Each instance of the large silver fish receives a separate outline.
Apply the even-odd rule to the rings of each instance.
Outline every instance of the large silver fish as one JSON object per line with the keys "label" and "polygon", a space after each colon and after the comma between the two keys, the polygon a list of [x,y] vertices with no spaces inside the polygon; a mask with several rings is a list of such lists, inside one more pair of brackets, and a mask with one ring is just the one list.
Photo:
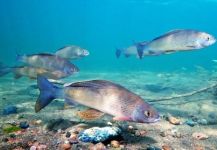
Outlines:
{"label": "large silver fish", "polygon": [[40,53],[42,54],[24,55],[19,55],[17,56],[17,60],[25,63],[33,67],[41,68],[54,72],[62,72],[67,75],[70,75],[74,73],[79,71],[78,67],[77,67],[69,61],[63,58],[56,56],[57,55],[48,54]]}
{"label": "large silver fish", "polygon": [[178,51],[184,51],[189,50],[200,49],[211,45],[215,43],[216,41],[216,39],[211,35],[207,33],[195,30],[184,30],[179,29],[181,30],[174,30],[167,33],[163,35],[156,38],[149,42],[145,42],[137,44],[137,49],[139,57],[141,58],[145,55],[157,55],[170,53]]}
{"label": "large silver fish", "polygon": [[66,46],[57,50],[57,52],[55,54],[60,57],[67,59],[72,59],[70,60],[76,59],[87,56],[89,55],[89,51],[78,46],[71,45],[73,46]]}
{"label": "large silver fish", "polygon": [[35,106],[35,111],[38,112],[47,105],[54,99],[60,98],[61,99],[65,99],[66,102],[70,104],[76,103],[81,104],[108,114],[114,116],[113,120],[129,121],[145,123],[150,123],[155,122],[159,120],[159,116],[158,112],[142,99],[142,98],[123,87],[117,84],[113,83],[109,81],[101,80],[94,80],[81,82],[73,83],[66,85],[62,88],[56,86],[49,82],[46,78],[39,76],[37,82],[38,80],[38,85],[40,92],[40,94]]}

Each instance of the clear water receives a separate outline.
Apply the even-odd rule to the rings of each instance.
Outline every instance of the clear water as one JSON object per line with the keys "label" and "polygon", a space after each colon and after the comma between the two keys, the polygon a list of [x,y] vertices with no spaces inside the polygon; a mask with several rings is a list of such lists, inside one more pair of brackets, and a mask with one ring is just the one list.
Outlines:
{"label": "clear water", "polygon": [[[216,126],[217,122],[216,82],[216,62],[212,61],[217,59],[217,44],[211,46],[200,50],[185,52],[179,52],[167,55],[153,56],[148,56],[140,60],[135,57],[126,58],[122,56],[118,60],[115,55],[115,49],[130,46],[136,41],[141,41],[150,40],[166,32],[176,29],[194,29],[207,32],[217,37],[217,20],[216,16],[217,12],[217,0],[0,0],[0,61],[9,66],[22,65],[16,61],[16,53],[27,54],[31,54],[45,52],[51,53],[64,46],[69,45],[77,45],[89,50],[91,54],[87,57],[73,61],[80,69],[80,73],[74,76],[64,79],[64,82],[74,82],[82,80],[95,79],[106,79],[120,84],[139,95],[145,100],[150,102],[162,115],[169,113],[186,121],[192,116],[212,122],[206,126],[202,126],[190,127],[186,125],[174,126],[163,118],[157,125],[137,124],[131,124],[146,130],[150,131],[146,138],[142,137],[141,142],[138,147],[150,144],[159,147],[166,143],[176,149],[195,149],[195,143],[207,148],[213,149],[217,149],[216,141],[217,139]],[[52,103],[39,113],[34,113],[34,105],[39,93],[37,89],[31,88],[37,82],[24,77],[16,81],[11,74],[0,78],[0,114],[5,106],[14,105],[18,106],[18,115],[24,115],[23,120],[35,120],[40,119],[46,124],[50,119],[61,118],[79,121],[76,117],[76,109],[63,110],[64,101],[60,101]],[[172,100],[157,102],[155,100],[186,94],[208,87],[213,84],[216,84],[213,88],[186,97],[176,98]],[[180,138],[168,137],[169,139],[161,137],[159,133],[162,131],[173,130],[174,128],[185,136]],[[191,138],[193,132],[203,132],[210,136],[209,140],[200,141],[196,141]],[[0,116],[0,126],[8,121],[20,121],[16,115]],[[150,137],[158,142],[149,142]],[[47,142],[49,149],[54,148]],[[125,139],[131,146],[135,144],[129,142]],[[2,138],[1,129],[0,131],[0,139]],[[129,149],[137,149],[135,148],[129,146]],[[105,120],[97,120],[102,122]]]}
{"label": "clear water", "polygon": [[74,62],[83,70],[134,70],[169,71],[176,70],[184,67],[190,70],[194,69],[195,65],[203,66],[208,69],[212,64],[212,60],[216,58],[216,45],[202,50],[183,53],[177,53],[169,55],[163,55],[159,57],[146,57],[141,61],[135,58],[123,59],[118,60],[115,56],[115,48],[127,47],[128,45],[132,45],[133,41],[139,41],[150,40],[159,35],[174,29],[196,29],[207,32],[215,36],[217,33],[216,29],[217,23],[215,16],[217,13],[217,1],[213,0],[190,0],[186,1],[180,0],[92,0],[66,0],[62,1],[58,0],[34,0],[30,1],[26,0],[10,0],[0,2],[0,17],[1,21],[0,28],[0,52],[1,50],[0,60],[9,64],[16,64],[15,57],[15,52],[24,53],[53,52],[62,46],[72,44],[81,46],[88,49],[91,53],[90,57]]}

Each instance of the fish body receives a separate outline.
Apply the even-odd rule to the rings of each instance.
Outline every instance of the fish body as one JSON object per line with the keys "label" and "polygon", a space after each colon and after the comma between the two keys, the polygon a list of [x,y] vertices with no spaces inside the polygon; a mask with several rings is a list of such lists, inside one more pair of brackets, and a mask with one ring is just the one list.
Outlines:
{"label": "fish body", "polygon": [[24,55],[19,55],[17,56],[17,60],[25,63],[33,67],[40,68],[42,68],[54,72],[52,71],[57,71],[62,72],[67,75],[70,75],[79,71],[79,69],[73,64],[71,62],[67,60],[62,58],[55,55],[50,54],[46,54],[42,53],[43,54]]}
{"label": "fish body", "polygon": [[111,115],[114,116],[114,120],[130,121],[148,123],[155,122],[159,120],[159,115],[157,111],[148,104],[144,102],[142,98],[123,87],[117,84],[113,83],[109,81],[101,80],[94,80],[74,83],[68,84],[61,89],[59,87],[55,87],[44,78],[42,77],[38,77],[38,86],[40,90],[40,95],[36,103],[35,108],[36,112],[40,111],[44,107],[50,103],[53,99],[58,98],[63,98],[68,103],[78,103]]}
{"label": "fish body", "polygon": [[58,50],[57,51],[55,54],[58,56],[63,58],[72,60],[87,56],[89,55],[89,51],[78,46],[71,45],[73,46],[66,46],[62,48],[61,48]]}
{"label": "fish body", "polygon": [[141,58],[145,55],[157,55],[170,53],[178,51],[185,51],[189,50],[200,49],[211,45],[215,43],[216,41],[216,39],[211,35],[207,33],[199,31],[193,30],[184,30],[179,29],[181,30],[174,30],[167,33],[152,40],[152,41],[145,43],[141,43],[137,44],[137,49],[139,57]]}
{"label": "fish body", "polygon": [[23,76],[29,77],[31,79],[36,79],[38,75],[40,75],[50,79],[59,79],[67,77],[67,75],[62,72],[58,71],[49,71],[45,69],[41,68],[36,68],[28,66],[24,66],[20,67],[14,67],[13,70],[14,75],[15,73],[15,78],[19,78]]}

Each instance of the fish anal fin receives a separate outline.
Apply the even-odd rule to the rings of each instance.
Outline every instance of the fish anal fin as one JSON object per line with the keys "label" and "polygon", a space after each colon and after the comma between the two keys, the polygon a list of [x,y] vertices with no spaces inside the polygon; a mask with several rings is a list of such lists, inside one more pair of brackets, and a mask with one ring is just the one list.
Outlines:
{"label": "fish anal fin", "polygon": [[126,117],[120,116],[122,117],[116,116],[113,118],[113,120],[118,121],[130,121],[131,120],[130,117]]}
{"label": "fish anal fin", "polygon": [[89,108],[89,109],[77,112],[77,114],[81,119],[88,120],[96,120],[102,117],[105,113],[102,112],[95,109]]}
{"label": "fish anal fin", "polygon": [[125,54],[126,59],[127,58],[131,56],[129,54]]}

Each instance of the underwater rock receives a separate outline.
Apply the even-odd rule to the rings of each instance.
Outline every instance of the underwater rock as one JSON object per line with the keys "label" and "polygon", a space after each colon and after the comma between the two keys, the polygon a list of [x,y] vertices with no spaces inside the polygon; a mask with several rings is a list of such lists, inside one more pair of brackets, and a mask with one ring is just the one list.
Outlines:
{"label": "underwater rock", "polygon": [[176,125],[180,125],[181,123],[180,119],[178,119],[169,114],[168,113],[167,119],[171,124]]}
{"label": "underwater rock", "polygon": [[205,119],[200,119],[196,122],[198,122],[198,124],[203,125],[207,125],[208,123],[209,122]]}
{"label": "underwater rock", "polygon": [[208,138],[208,135],[207,135],[203,133],[196,132],[192,134],[192,137],[195,139],[200,140],[204,140]]}
{"label": "underwater rock", "polygon": [[25,121],[21,122],[20,121],[19,127],[23,129],[27,129],[29,126],[29,124]]}
{"label": "underwater rock", "polygon": [[66,136],[68,139],[71,135],[71,133],[70,132],[66,132]]}
{"label": "underwater rock", "polygon": [[88,142],[95,143],[102,142],[117,136],[120,135],[121,131],[118,127],[101,127],[103,128],[97,127],[94,127],[87,129],[79,133],[78,138],[80,141],[84,142]]}
{"label": "underwater rock", "polygon": [[4,107],[3,111],[3,115],[8,115],[17,113],[17,107],[15,106],[8,106]]}
{"label": "underwater rock", "polygon": [[96,143],[98,144],[93,145],[95,144],[90,144],[88,149],[91,150],[106,150],[106,148],[104,144],[102,143]]}
{"label": "underwater rock", "polygon": [[4,124],[2,127],[3,132],[6,133],[11,133],[21,130],[21,128],[15,125],[9,124]]}
{"label": "underwater rock", "polygon": [[172,148],[168,145],[163,145],[162,148],[162,150],[172,150]]}
{"label": "underwater rock", "polygon": [[58,131],[59,129],[64,130],[71,126],[72,125],[74,124],[71,122],[71,121],[60,118],[58,119],[54,119],[49,121],[47,125],[47,129],[51,131]]}
{"label": "underwater rock", "polygon": [[119,148],[120,146],[120,145],[119,141],[113,140],[111,142],[111,146],[114,148]]}
{"label": "underwater rock", "polygon": [[146,149],[149,150],[160,150],[162,149],[154,146],[150,146]]}
{"label": "underwater rock", "polygon": [[61,150],[70,150],[71,148],[71,146],[69,142],[67,141],[65,141],[61,146]]}
{"label": "underwater rock", "polygon": [[195,122],[192,120],[188,120],[184,123],[192,127],[193,127],[198,124],[196,123],[198,122]]}

